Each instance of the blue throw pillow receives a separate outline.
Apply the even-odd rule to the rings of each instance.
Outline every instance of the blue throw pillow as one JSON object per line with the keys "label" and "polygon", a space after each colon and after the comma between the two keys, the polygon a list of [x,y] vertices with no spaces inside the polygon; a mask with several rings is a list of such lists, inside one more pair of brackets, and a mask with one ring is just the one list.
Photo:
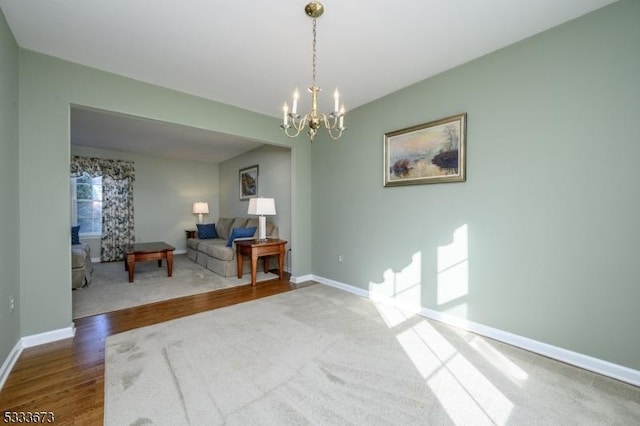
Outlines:
{"label": "blue throw pillow", "polygon": [[211,239],[218,238],[218,236],[217,232],[215,228],[215,224],[211,223],[213,224],[197,224],[198,232],[198,238],[201,239]]}
{"label": "blue throw pillow", "polygon": [[79,233],[80,226],[75,226],[71,227],[71,241],[72,245],[79,244],[80,244]]}
{"label": "blue throw pillow", "polygon": [[227,242],[226,247],[231,247],[234,239],[238,238],[242,238],[253,237],[257,228],[255,227],[248,227],[244,228],[233,228],[230,236]]}

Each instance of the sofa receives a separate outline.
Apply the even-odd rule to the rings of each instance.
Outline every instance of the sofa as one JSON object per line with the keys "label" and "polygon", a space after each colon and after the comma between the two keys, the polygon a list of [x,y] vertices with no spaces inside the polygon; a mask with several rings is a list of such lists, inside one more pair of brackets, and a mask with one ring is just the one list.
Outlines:
{"label": "sofa", "polygon": [[71,270],[72,281],[71,285],[73,290],[75,289],[87,286],[91,283],[93,268],[91,260],[91,254],[90,245],[83,243],[79,243],[77,244],[72,244],[71,249],[71,262],[72,272]]}
{"label": "sofa", "polygon": [[[257,238],[258,230],[258,218],[236,218],[221,218],[214,224],[210,224],[198,225],[198,231],[195,238],[187,238],[187,257],[202,266],[224,277],[237,276],[236,251],[234,243],[227,247],[228,239],[237,227],[249,232],[248,228],[255,228],[255,232],[251,235],[238,238],[247,239]],[[266,221],[266,232],[267,238],[278,239],[278,228],[272,222]],[[250,273],[250,259],[245,259],[243,266],[243,273]],[[212,235],[210,231],[212,226],[216,230]]]}

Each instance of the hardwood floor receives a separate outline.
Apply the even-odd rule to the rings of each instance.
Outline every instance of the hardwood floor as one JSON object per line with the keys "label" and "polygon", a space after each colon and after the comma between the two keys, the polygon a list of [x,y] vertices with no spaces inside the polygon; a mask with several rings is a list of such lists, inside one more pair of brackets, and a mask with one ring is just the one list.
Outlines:
{"label": "hardwood floor", "polygon": [[22,353],[0,393],[0,415],[7,412],[52,412],[55,416],[55,425],[103,425],[104,398],[105,340],[110,335],[218,308],[293,290],[302,286],[289,283],[289,275],[285,274],[285,279],[261,282],[255,287],[247,285],[141,306],[75,320],[76,332],[74,338],[26,349]]}

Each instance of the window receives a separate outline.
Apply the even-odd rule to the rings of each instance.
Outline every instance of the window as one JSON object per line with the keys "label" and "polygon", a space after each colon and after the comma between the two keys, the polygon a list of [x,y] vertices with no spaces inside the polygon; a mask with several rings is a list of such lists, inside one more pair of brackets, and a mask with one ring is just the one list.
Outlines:
{"label": "window", "polygon": [[89,236],[100,236],[102,232],[102,176],[93,178],[84,172],[82,176],[71,178],[71,204],[72,226],[80,225],[80,235]]}

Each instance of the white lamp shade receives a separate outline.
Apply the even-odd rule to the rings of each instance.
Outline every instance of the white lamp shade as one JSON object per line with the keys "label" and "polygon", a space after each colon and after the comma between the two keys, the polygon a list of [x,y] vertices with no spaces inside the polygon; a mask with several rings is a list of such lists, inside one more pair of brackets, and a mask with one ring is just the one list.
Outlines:
{"label": "white lamp shade", "polygon": [[248,212],[246,213],[253,215],[261,215],[259,216],[268,215],[276,215],[275,203],[273,198],[251,198],[249,201]]}
{"label": "white lamp shade", "polygon": [[195,202],[193,205],[193,214],[208,214],[209,212],[209,207],[207,202]]}

